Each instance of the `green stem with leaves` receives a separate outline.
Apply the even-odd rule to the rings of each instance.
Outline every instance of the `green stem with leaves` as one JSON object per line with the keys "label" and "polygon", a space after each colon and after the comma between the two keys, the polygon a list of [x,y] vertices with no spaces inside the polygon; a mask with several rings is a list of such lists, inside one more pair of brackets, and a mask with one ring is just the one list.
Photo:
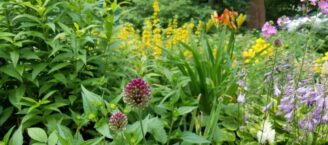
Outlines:
{"label": "green stem with leaves", "polygon": [[143,138],[143,144],[146,145],[146,142],[144,130],[142,119],[142,109],[139,108],[138,110],[138,114],[139,120],[140,125]]}

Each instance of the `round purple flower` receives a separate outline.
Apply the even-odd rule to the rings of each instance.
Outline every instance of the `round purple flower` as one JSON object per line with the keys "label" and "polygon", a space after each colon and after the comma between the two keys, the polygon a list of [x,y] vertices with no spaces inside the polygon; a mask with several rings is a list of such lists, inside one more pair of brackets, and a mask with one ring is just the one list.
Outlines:
{"label": "round purple flower", "polygon": [[290,21],[289,17],[285,16],[281,16],[283,17],[279,17],[277,20],[278,27],[279,26],[281,27],[284,26],[290,22]]}
{"label": "round purple flower", "polygon": [[128,123],[128,120],[126,115],[120,112],[117,112],[113,114],[112,115],[109,120],[109,125],[111,130],[112,129],[114,131],[120,131],[124,130]]}
{"label": "round purple flower", "polygon": [[141,78],[138,78],[131,80],[127,85],[124,90],[123,101],[128,104],[133,106],[142,108],[146,106],[147,106],[151,96],[151,92],[149,87],[147,83],[142,79]]}
{"label": "round purple flower", "polygon": [[318,5],[321,10],[323,14],[328,14],[328,0],[321,0],[318,4]]}
{"label": "round purple flower", "polygon": [[263,25],[262,30],[262,35],[267,38],[271,37],[271,36],[276,34],[277,32],[277,31],[276,27],[272,25],[268,22],[267,22]]}

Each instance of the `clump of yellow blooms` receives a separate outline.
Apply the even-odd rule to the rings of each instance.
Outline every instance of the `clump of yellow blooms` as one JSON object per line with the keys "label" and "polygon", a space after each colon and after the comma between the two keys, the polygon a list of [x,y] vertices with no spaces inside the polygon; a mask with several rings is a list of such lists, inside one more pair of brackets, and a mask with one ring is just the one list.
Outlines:
{"label": "clump of yellow blooms", "polygon": [[254,59],[255,60],[254,63],[257,64],[260,62],[260,59],[258,58],[262,57],[266,58],[272,56],[273,50],[273,46],[265,40],[261,38],[260,38],[255,41],[255,42],[248,50],[244,50],[242,53],[242,56],[244,60],[244,63],[247,64],[252,63],[250,62]]}
{"label": "clump of yellow blooms", "polygon": [[[143,57],[154,56],[156,59],[162,55],[162,48],[170,49],[179,44],[179,42],[189,43],[193,35],[200,36],[201,32],[206,28],[205,32],[207,32],[211,27],[215,26],[215,20],[211,19],[206,22],[199,21],[195,28],[195,23],[191,22],[186,23],[179,26],[178,21],[178,17],[174,16],[172,20],[169,23],[165,29],[161,24],[159,17],[160,10],[160,6],[158,0],[153,0],[153,16],[145,20],[143,27],[140,33],[138,33],[132,24],[127,24],[120,28],[116,37],[119,41],[120,39],[123,43],[118,47],[122,48],[127,49],[133,53],[137,54],[137,56]],[[186,57],[191,57],[190,53],[185,52]],[[241,25],[237,21],[237,26]]]}
{"label": "clump of yellow blooms", "polygon": [[328,73],[328,72],[325,72],[327,68],[326,67],[328,66],[324,65],[328,63],[328,52],[326,52],[324,56],[316,59],[315,61],[314,70],[316,73]]}

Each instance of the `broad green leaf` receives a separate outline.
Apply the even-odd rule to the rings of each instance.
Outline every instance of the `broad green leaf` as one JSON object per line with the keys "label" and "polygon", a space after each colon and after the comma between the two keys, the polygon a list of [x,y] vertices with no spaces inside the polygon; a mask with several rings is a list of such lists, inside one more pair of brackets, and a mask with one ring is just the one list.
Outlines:
{"label": "broad green leaf", "polygon": [[20,14],[22,15],[18,15],[11,20],[14,21],[15,21],[19,19],[25,19],[22,21],[29,20],[39,23],[37,24],[41,24],[41,22],[38,17],[28,14]]}
{"label": "broad green leaf", "polygon": [[54,33],[56,31],[56,27],[54,23],[47,23],[46,25],[50,28],[51,28]]}
{"label": "broad green leaf", "polygon": [[93,113],[93,114],[97,114],[98,108],[97,104],[102,102],[102,100],[99,95],[95,94],[96,93],[91,92],[88,90],[82,85],[81,84],[82,91],[82,95],[83,105],[84,113],[88,114]]}
{"label": "broad green leaf", "polygon": [[14,107],[13,109],[13,107],[9,107],[7,108],[3,111],[2,112],[1,114],[0,112],[0,117],[1,115],[0,120],[0,126],[4,125],[2,124],[5,123],[8,118],[12,115]]}
{"label": "broad green leaf", "polygon": [[16,108],[20,109],[20,102],[21,100],[24,96],[25,92],[25,88],[24,86],[20,86],[20,87],[14,90],[13,89],[13,93],[12,91],[9,97],[9,100],[13,106],[14,105]]}
{"label": "broad green leaf", "polygon": [[204,137],[198,135],[192,132],[186,131],[182,133],[181,139],[186,142],[190,143],[199,144],[206,143],[210,143],[210,141],[209,141]]}
{"label": "broad green leaf", "polygon": [[148,120],[148,125],[150,133],[154,136],[155,140],[161,142],[163,144],[167,142],[167,135],[165,131],[164,126],[160,119],[158,118],[153,118]]}
{"label": "broad green leaf", "polygon": [[35,127],[36,128],[28,128],[27,131],[28,135],[33,139],[40,142],[47,143],[48,137],[47,139],[47,135],[46,133],[43,129]]}
{"label": "broad green leaf", "polygon": [[221,129],[218,127],[217,126],[214,134],[214,138],[212,139],[214,139],[216,143],[218,143],[226,141],[231,142],[231,141],[235,141],[236,138],[234,132],[230,132],[224,129]]}
{"label": "broad green leaf", "polygon": [[31,51],[33,50],[20,50],[21,54],[20,52],[20,58],[30,59],[39,60],[40,60],[40,57],[36,54],[38,53]]}
{"label": "broad green leaf", "polygon": [[230,117],[226,117],[222,123],[223,126],[227,129],[233,131],[237,130],[239,128],[238,123],[234,118]]}
{"label": "broad green leaf", "polygon": [[192,111],[198,107],[192,106],[182,106],[184,107],[179,107],[178,110],[179,115],[184,115],[191,112]]}
{"label": "broad green leaf", "polygon": [[238,118],[238,114],[237,116],[238,112],[238,104],[229,104],[224,107],[224,111],[228,116],[232,116],[236,118]]}
{"label": "broad green leaf", "polygon": [[14,133],[12,137],[11,138],[10,143],[9,141],[9,145],[23,145],[23,137],[22,126],[20,126]]}
{"label": "broad green leaf", "polygon": [[56,145],[58,141],[58,139],[56,131],[53,131],[49,136],[48,141],[48,145]]}
{"label": "broad green leaf", "polygon": [[98,121],[97,122],[95,125],[95,129],[104,136],[108,138],[112,138],[112,137],[109,131],[108,120],[107,118],[103,118]]}
{"label": "broad green leaf", "polygon": [[55,75],[54,73],[54,78],[60,82],[65,85],[67,85],[67,80],[65,76],[66,75],[64,75],[61,73],[56,73]]}
{"label": "broad green leaf", "polygon": [[21,77],[21,76],[14,67],[13,65],[8,64],[8,65],[1,67],[0,68],[0,72],[2,72],[9,76],[10,76],[17,79],[22,82],[23,81]]}
{"label": "broad green leaf", "polygon": [[103,137],[99,137],[97,138],[91,139],[83,142],[81,145],[97,145],[105,138]]}
{"label": "broad green leaf", "polygon": [[32,80],[34,80],[38,74],[44,70],[46,68],[47,64],[45,63],[40,63],[42,64],[38,64],[33,67],[32,76]]}
{"label": "broad green leaf", "polygon": [[16,51],[12,51],[11,53],[10,51],[10,56],[13,63],[14,67],[16,67],[19,59],[19,53]]}
{"label": "broad green leaf", "polygon": [[36,31],[21,31],[15,36],[14,40],[18,40],[22,38],[24,36],[29,36],[41,38],[43,40],[45,40],[44,34],[40,32]]}
{"label": "broad green leaf", "polygon": [[49,70],[48,74],[52,73],[53,72],[61,69],[70,65],[70,63],[66,62],[58,64],[54,66],[51,66],[53,67]]}
{"label": "broad green leaf", "polygon": [[38,143],[34,143],[31,145],[46,145],[48,144],[44,143],[36,142]]}
{"label": "broad green leaf", "polygon": [[10,128],[8,132],[7,130],[7,132],[4,136],[3,139],[2,139],[5,145],[9,144],[9,139],[12,133],[14,128],[16,127],[14,126]]}

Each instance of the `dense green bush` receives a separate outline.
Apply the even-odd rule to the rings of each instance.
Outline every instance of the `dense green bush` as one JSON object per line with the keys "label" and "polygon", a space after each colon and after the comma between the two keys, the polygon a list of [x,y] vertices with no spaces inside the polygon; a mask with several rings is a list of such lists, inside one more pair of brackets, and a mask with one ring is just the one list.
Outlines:
{"label": "dense green bush", "polygon": [[[117,18],[114,13],[118,7],[118,3],[110,3],[103,1],[92,0],[86,1],[37,0],[33,1],[0,1],[0,101],[0,134],[5,144],[18,145],[23,143],[44,142],[50,142],[58,137],[62,144],[75,144],[77,139],[86,139],[95,137],[100,135],[109,136],[108,131],[104,133],[101,127],[107,126],[108,104],[107,100],[122,92],[115,92],[114,88],[120,85],[120,78],[124,77],[123,70],[125,61],[121,59],[119,53],[115,52],[114,47],[116,43],[112,37],[116,28],[114,24]],[[86,111],[85,100],[81,100],[81,85],[102,95],[101,100],[93,100],[91,106],[96,106],[102,112]],[[25,128],[33,140],[27,140]],[[48,141],[44,131],[50,136]],[[9,142],[9,136],[15,131]],[[94,126],[96,119],[100,121]],[[75,132],[74,139],[71,131]],[[44,128],[30,128],[34,126]]]}

